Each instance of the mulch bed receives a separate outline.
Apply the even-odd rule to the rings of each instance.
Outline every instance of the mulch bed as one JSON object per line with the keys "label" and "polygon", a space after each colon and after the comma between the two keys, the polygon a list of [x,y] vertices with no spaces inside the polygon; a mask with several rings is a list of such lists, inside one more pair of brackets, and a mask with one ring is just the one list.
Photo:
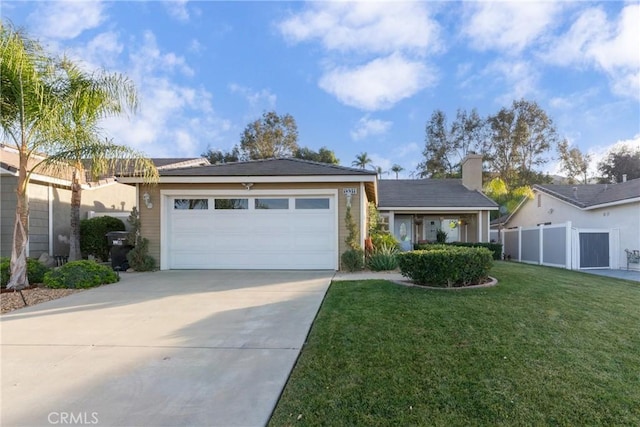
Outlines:
{"label": "mulch bed", "polygon": [[[22,290],[22,293],[27,302],[28,306],[32,306],[41,303],[64,297],[82,291],[81,289],[50,289],[34,283],[27,288]],[[25,306],[20,293],[12,290],[2,289],[2,293],[0,295],[0,304],[1,308],[0,313],[3,314],[17,309],[24,308]]]}

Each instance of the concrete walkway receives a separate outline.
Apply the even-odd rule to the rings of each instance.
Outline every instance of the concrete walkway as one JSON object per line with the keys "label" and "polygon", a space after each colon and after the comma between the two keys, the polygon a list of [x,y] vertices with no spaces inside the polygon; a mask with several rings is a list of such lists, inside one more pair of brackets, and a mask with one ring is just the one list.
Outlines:
{"label": "concrete walkway", "polygon": [[2,398],[0,424],[4,426],[34,426],[76,424],[107,426],[261,426],[266,424],[290,373],[333,276],[334,272],[254,271],[168,271],[164,272],[123,274],[121,283],[105,286],[3,315],[0,321],[2,348],[1,394]]}

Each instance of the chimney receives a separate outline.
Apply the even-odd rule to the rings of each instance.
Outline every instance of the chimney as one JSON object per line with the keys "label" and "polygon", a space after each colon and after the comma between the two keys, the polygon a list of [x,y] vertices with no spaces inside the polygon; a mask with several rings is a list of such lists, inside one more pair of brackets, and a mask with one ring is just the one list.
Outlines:
{"label": "chimney", "polygon": [[627,182],[627,174],[623,174],[622,176],[622,180],[623,184],[625,182]]}
{"label": "chimney", "polygon": [[482,155],[474,154],[468,154],[462,161],[462,183],[467,189],[472,190],[482,191]]}

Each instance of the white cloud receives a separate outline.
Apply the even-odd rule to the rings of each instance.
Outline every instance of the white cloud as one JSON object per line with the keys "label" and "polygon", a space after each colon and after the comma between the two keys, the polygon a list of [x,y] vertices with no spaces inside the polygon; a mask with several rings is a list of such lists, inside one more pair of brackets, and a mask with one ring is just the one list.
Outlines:
{"label": "white cloud", "polygon": [[361,140],[366,138],[370,136],[378,135],[386,133],[392,126],[392,122],[375,119],[371,119],[369,115],[366,115],[360,118],[355,127],[350,133],[353,140]]}
{"label": "white cloud", "polygon": [[98,27],[106,18],[104,4],[100,1],[75,1],[70,1],[41,2],[35,10],[29,15],[28,20],[35,33],[46,38],[57,39],[73,39],[85,31],[91,29]]}
{"label": "white cloud", "polygon": [[189,22],[190,16],[187,6],[188,0],[171,0],[163,2],[163,3],[169,15],[175,19],[181,22]]}
{"label": "white cloud", "polygon": [[543,59],[553,64],[564,66],[577,66],[581,67],[594,66],[604,71],[610,77],[612,91],[619,95],[640,99],[640,49],[638,40],[640,40],[640,27],[637,20],[640,15],[640,4],[626,4],[616,22],[610,22],[605,12],[599,8],[590,8],[583,10],[567,32],[553,41],[548,51],[542,54]]}
{"label": "white cloud", "polygon": [[535,66],[527,61],[517,60],[511,61],[502,59],[498,59],[487,66],[483,73],[490,75],[495,75],[497,80],[496,84],[504,88],[503,93],[497,100],[503,104],[509,104],[515,99],[525,98],[536,94],[537,90],[537,84],[539,77],[539,72]]}
{"label": "white cloud", "polygon": [[140,100],[140,109],[132,118],[114,117],[104,120],[103,127],[113,137],[116,143],[125,144],[141,151],[150,156],[159,157],[175,156],[177,152],[182,156],[196,156],[200,154],[205,143],[215,144],[226,140],[226,134],[231,128],[230,122],[218,116],[213,107],[211,95],[206,89],[180,84],[174,75],[177,71],[188,75],[189,66],[183,58],[171,52],[166,52],[158,47],[153,33],[145,32],[141,43],[136,44],[134,39],[129,45],[128,63],[122,65],[126,73],[136,84]]}
{"label": "white cloud", "polygon": [[76,46],[66,50],[66,52],[70,58],[89,71],[100,68],[113,69],[119,65],[119,56],[124,50],[124,44],[120,41],[118,33],[110,31],[100,33],[90,40],[88,43]]}
{"label": "white cloud", "polygon": [[313,2],[308,10],[298,15],[293,16],[279,25],[279,29],[288,41],[296,43],[318,39],[326,50],[333,51],[384,54],[388,54],[399,50],[421,54],[427,51],[437,51],[441,49],[440,32],[439,24],[429,16],[426,3],[414,2]]}
{"label": "white cloud", "polygon": [[414,142],[412,142],[405,145],[398,147],[398,149],[397,153],[393,153],[399,158],[402,158],[409,155],[413,155],[415,153],[419,153],[421,149],[419,145]]}
{"label": "white cloud", "polygon": [[368,111],[372,111],[391,108],[398,101],[412,96],[435,83],[435,73],[423,60],[427,54],[443,51],[439,24],[432,19],[428,10],[429,4],[421,2],[311,2],[306,10],[280,23],[278,27],[282,35],[291,43],[310,42],[319,42],[325,50],[323,61],[325,70],[319,81],[319,86],[344,104]]}
{"label": "white cloud", "polygon": [[145,72],[151,73],[153,71],[161,69],[172,72],[178,70],[186,76],[193,76],[194,72],[186,62],[185,58],[172,52],[162,53],[157,43],[155,35],[150,31],[145,31],[143,37],[143,44],[135,54],[131,54],[130,58],[140,74],[142,78]]}
{"label": "white cloud", "polygon": [[498,50],[508,54],[517,54],[545,35],[555,23],[556,19],[563,7],[562,2],[543,1],[535,2],[514,1],[510,2],[500,1],[502,2],[475,2],[464,4],[467,9],[463,16],[463,23],[462,34],[470,40],[471,46],[479,50]]}
{"label": "white cloud", "polygon": [[394,104],[434,84],[436,80],[435,73],[430,69],[424,63],[407,59],[399,54],[393,54],[387,57],[376,59],[362,66],[350,68],[346,67],[337,67],[329,70],[320,79],[319,86],[326,91],[334,95],[343,103],[363,110],[372,111],[391,108]]}
{"label": "white cloud", "polygon": [[237,84],[233,83],[229,85],[229,90],[233,93],[240,94],[248,103],[253,113],[260,112],[266,110],[272,110],[276,107],[277,96],[268,89],[264,89],[256,91],[250,88]]}

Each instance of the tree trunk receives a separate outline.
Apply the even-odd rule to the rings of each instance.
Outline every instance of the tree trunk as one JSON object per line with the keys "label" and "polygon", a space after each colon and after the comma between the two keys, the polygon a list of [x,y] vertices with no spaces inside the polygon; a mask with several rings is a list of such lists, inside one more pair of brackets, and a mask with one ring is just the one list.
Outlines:
{"label": "tree trunk", "polygon": [[78,169],[74,169],[72,176],[71,189],[71,205],[70,228],[70,238],[69,261],[73,261],[81,259],[80,240],[80,216],[81,196],[82,186],[81,188],[80,172]]}
{"label": "tree trunk", "polygon": [[19,167],[17,191],[16,190],[17,197],[16,216],[14,228],[12,251],[10,265],[10,279],[6,288],[18,289],[22,289],[28,286],[27,268],[28,226],[29,209],[28,206],[27,181],[26,161],[21,163]]}

